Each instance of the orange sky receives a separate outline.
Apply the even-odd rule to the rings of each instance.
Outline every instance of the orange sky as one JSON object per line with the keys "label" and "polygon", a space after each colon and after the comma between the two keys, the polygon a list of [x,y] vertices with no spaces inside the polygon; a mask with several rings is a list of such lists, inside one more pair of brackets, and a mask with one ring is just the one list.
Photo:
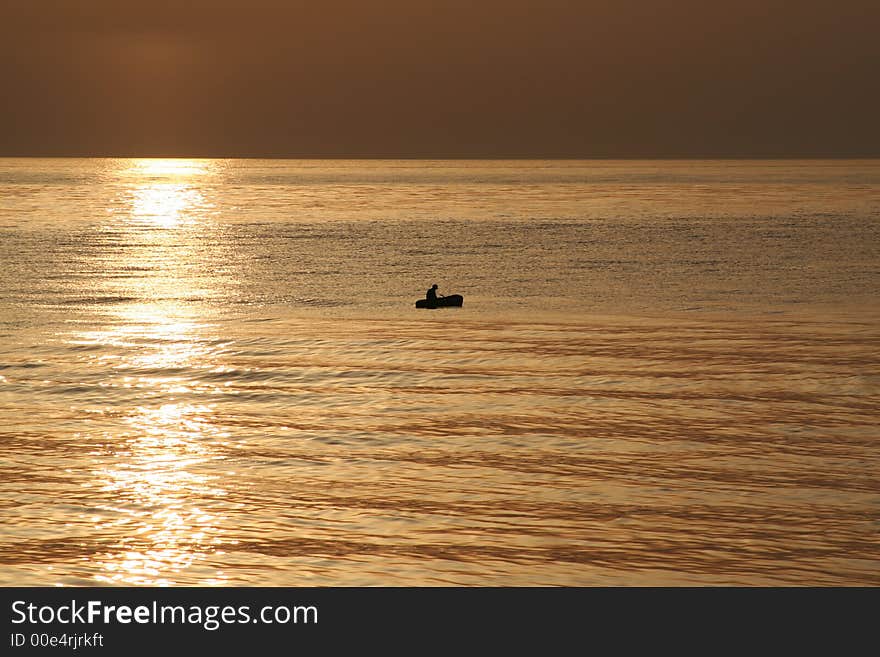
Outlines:
{"label": "orange sky", "polygon": [[485,0],[276,0],[0,0],[0,155],[363,156],[573,156],[577,157],[880,156],[880,38],[880,3],[875,0]]}

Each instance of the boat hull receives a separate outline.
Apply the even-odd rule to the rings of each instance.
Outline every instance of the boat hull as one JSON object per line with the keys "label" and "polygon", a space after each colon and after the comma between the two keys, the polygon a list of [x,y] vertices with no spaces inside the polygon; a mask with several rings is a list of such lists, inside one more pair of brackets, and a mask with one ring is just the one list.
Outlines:
{"label": "boat hull", "polygon": [[461,307],[463,304],[463,296],[455,294],[437,298],[436,302],[430,302],[426,299],[421,299],[415,302],[415,308],[423,308],[434,309],[442,307]]}

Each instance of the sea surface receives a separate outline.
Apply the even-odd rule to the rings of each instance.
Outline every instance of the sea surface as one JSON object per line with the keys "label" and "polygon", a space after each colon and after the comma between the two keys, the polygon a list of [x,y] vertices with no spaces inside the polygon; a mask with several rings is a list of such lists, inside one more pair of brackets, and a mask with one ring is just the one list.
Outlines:
{"label": "sea surface", "polygon": [[[437,585],[880,585],[880,161],[557,161],[0,159],[0,585],[432,586]],[[413,303],[435,282],[441,294],[463,294],[463,308],[416,310]]]}

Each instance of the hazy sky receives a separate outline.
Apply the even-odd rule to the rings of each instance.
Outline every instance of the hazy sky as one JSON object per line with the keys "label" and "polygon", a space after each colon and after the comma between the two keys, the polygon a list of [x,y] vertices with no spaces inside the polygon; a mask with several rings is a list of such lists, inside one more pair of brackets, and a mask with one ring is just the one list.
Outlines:
{"label": "hazy sky", "polygon": [[53,154],[223,156],[620,156],[880,156],[880,0],[192,0],[0,0],[0,155]]}

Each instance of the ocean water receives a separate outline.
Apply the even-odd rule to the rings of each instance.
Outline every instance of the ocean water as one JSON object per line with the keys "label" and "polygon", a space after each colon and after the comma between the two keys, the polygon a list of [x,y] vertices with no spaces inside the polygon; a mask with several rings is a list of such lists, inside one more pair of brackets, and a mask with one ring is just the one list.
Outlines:
{"label": "ocean water", "polygon": [[[880,161],[393,161],[0,159],[0,585],[879,585],[880,576]],[[416,310],[413,304],[431,284],[465,297],[462,309]]]}

